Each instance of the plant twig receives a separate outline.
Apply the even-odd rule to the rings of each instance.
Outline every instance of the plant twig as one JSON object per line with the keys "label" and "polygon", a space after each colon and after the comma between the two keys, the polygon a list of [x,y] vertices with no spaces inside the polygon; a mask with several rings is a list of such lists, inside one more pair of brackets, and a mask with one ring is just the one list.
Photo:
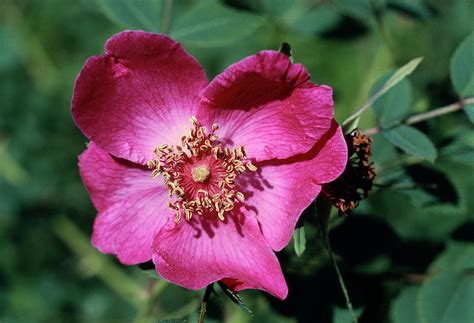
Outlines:
{"label": "plant twig", "polygon": [[[465,106],[470,104],[474,104],[474,97],[454,103],[425,112],[418,114],[412,115],[414,116],[409,117],[399,124],[411,125],[414,124],[431,119],[444,115],[460,110],[462,110]],[[374,128],[371,128],[363,132],[367,135],[373,135],[377,133],[382,130],[379,126]]]}
{"label": "plant twig", "polygon": [[350,313],[352,317],[353,323],[358,323],[358,320],[352,305],[347,288],[336,260],[331,248],[330,241],[328,233],[328,223],[330,219],[331,206],[328,202],[318,199],[317,204],[318,217],[323,234],[324,238],[323,239],[325,245],[329,256],[334,266],[338,279],[340,285],[346,302],[346,306]]}
{"label": "plant twig", "polygon": [[211,295],[213,291],[213,284],[211,284],[207,286],[207,287],[201,303],[201,306],[199,314],[198,323],[204,323],[207,309],[207,304]]}
{"label": "plant twig", "polygon": [[168,33],[171,19],[171,16],[173,4],[173,0],[165,0],[164,3],[163,8],[163,12],[161,24],[161,33],[166,34]]}

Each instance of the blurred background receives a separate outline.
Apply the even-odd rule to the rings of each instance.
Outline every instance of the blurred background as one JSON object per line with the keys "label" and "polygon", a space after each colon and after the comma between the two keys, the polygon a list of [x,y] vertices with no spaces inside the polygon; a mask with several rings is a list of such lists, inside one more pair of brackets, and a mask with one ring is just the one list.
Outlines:
{"label": "blurred background", "polygon": [[[340,123],[366,101],[378,79],[414,58],[423,56],[424,60],[415,72],[385,95],[376,108],[400,112],[400,118],[460,101],[450,77],[450,61],[457,47],[474,29],[474,0],[228,0],[224,1],[142,0],[0,0],[0,322],[153,322],[166,319],[184,319],[196,321],[203,291],[189,291],[162,281],[148,268],[121,266],[112,256],[102,255],[89,245],[95,211],[78,174],[77,157],[86,147],[86,139],[74,125],[70,115],[70,104],[74,80],[88,56],[102,54],[105,40],[125,28],[167,33],[182,43],[203,65],[210,79],[230,64],[263,49],[278,49],[282,41],[291,44],[294,61],[306,65],[314,82],[328,84],[334,88],[336,116]],[[404,153],[379,133],[374,136],[374,160],[378,177],[372,194],[348,217],[334,216],[330,222],[332,246],[360,322],[474,322],[474,198],[474,127],[463,110],[413,125],[434,144],[437,158]],[[303,214],[306,245],[299,238],[278,254],[289,285],[289,298],[283,302],[257,291],[244,291],[240,295],[253,316],[218,290],[211,298],[206,321],[249,322],[351,322],[334,268],[323,244],[314,206]],[[378,116],[370,110],[363,115],[359,125],[363,130],[377,126]],[[466,60],[466,69],[472,68],[472,61]]]}

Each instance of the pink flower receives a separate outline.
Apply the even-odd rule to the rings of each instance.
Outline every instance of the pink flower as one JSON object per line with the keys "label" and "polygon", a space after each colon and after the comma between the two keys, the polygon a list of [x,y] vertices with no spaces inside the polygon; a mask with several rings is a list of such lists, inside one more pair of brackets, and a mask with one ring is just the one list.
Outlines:
{"label": "pink flower", "polygon": [[222,280],[236,291],[251,288],[264,290],[282,299],[286,297],[288,290],[275,252],[287,246],[299,216],[321,191],[321,184],[334,180],[344,169],[347,158],[347,148],[340,128],[334,120],[331,87],[309,83],[309,75],[302,65],[292,64],[286,56],[274,51],[263,51],[231,66],[209,83],[201,66],[177,43],[165,36],[138,31],[125,31],[114,36],[105,45],[105,55],[88,59],[75,83],[72,111],[74,121],[91,142],[79,159],[80,173],[98,212],[94,225],[92,242],[101,252],[115,254],[123,264],[138,264],[152,259],[159,274],[165,279],[190,289],[200,289],[215,281]]}

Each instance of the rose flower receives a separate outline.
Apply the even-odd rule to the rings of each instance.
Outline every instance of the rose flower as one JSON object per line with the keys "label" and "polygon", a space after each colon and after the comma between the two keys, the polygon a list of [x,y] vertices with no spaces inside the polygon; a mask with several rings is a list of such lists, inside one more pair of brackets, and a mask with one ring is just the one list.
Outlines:
{"label": "rose flower", "polygon": [[251,288],[264,290],[283,300],[289,292],[275,252],[287,246],[300,214],[318,195],[322,184],[335,180],[344,169],[347,159],[347,149],[341,129],[334,120],[331,87],[310,83],[308,73],[301,64],[292,64],[286,55],[273,51],[262,51],[231,66],[209,83],[201,66],[177,43],[166,36],[138,31],[126,31],[113,36],[105,45],[105,55],[88,58],[75,83],[72,110],[74,121],[91,142],[79,159],[80,173],[98,213],[94,224],[92,242],[101,252],[115,254],[122,264],[137,264],[153,260],[159,275],[165,279],[189,289],[200,289],[215,281],[222,281],[235,291]]}

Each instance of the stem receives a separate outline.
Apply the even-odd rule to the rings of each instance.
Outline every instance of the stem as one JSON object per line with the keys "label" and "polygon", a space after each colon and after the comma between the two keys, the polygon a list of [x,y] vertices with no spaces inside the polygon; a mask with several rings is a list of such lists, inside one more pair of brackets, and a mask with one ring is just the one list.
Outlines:
{"label": "stem", "polygon": [[338,277],[339,283],[343,292],[346,303],[346,307],[347,307],[352,317],[352,319],[354,323],[358,323],[358,320],[353,308],[346,286],[341,273],[338,265],[333,253],[332,252],[330,248],[328,248],[328,252],[335,269]]}
{"label": "stem", "polygon": [[204,323],[205,319],[206,312],[207,308],[207,304],[211,295],[213,291],[213,284],[211,284],[207,286],[205,293],[203,297],[199,314],[198,323]]}
{"label": "stem", "polygon": [[[469,98],[449,105],[437,108],[423,113],[417,114],[407,118],[399,124],[410,125],[414,124],[431,119],[463,109],[467,105],[474,104],[474,96],[473,98]],[[373,135],[378,133],[382,129],[379,127],[374,127],[376,128],[371,128],[363,132],[367,135]]]}
{"label": "stem", "polygon": [[343,277],[333,253],[331,248],[329,236],[328,225],[330,218],[331,207],[329,203],[318,198],[317,203],[317,207],[318,217],[323,234],[324,238],[323,239],[325,245],[329,256],[334,266],[338,279],[341,288],[345,299],[347,309],[348,309],[352,317],[353,323],[358,323],[358,320],[353,308],[347,288],[344,281]]}
{"label": "stem", "polygon": [[165,0],[164,3],[162,19],[161,28],[161,33],[166,34],[168,33],[171,19],[172,8],[173,6],[173,0]]}

